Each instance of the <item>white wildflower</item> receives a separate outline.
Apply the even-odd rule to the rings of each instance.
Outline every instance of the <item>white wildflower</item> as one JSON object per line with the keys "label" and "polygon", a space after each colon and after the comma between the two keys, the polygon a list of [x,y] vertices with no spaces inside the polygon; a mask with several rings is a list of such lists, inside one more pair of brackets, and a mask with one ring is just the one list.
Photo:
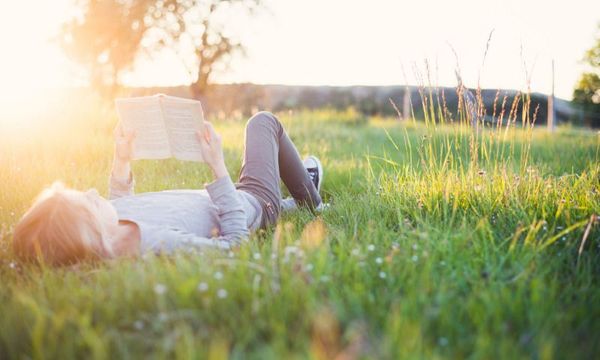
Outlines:
{"label": "white wildflower", "polygon": [[219,271],[218,271],[214,273],[214,278],[218,280],[221,280],[223,277],[223,273]]}
{"label": "white wildflower", "polygon": [[368,251],[373,252],[375,250],[375,246],[373,244],[369,244],[367,248]]}
{"label": "white wildflower", "polygon": [[159,315],[158,319],[160,322],[164,322],[168,320],[168,315],[166,313],[162,312]]}
{"label": "white wildflower", "polygon": [[136,330],[138,330],[138,331],[143,329],[144,327],[144,322],[140,320],[136,320],[138,321],[135,321],[133,325]]}
{"label": "white wildflower", "polygon": [[154,292],[158,295],[162,295],[166,293],[167,289],[166,285],[159,283],[157,283],[154,287]]}
{"label": "white wildflower", "polygon": [[209,287],[207,283],[205,282],[200,282],[197,286],[197,290],[200,292],[204,292],[208,290]]}
{"label": "white wildflower", "polygon": [[227,290],[223,289],[219,289],[217,292],[217,297],[221,299],[222,299],[226,298],[228,294]]}

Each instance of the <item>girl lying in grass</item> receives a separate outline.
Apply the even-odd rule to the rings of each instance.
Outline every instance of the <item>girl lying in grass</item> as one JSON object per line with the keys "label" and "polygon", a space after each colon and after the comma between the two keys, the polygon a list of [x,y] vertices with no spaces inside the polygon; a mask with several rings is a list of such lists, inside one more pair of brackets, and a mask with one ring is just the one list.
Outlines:
{"label": "girl lying in grass", "polygon": [[[43,191],[17,225],[13,236],[13,247],[16,255],[23,260],[40,262],[51,265],[67,265],[86,260],[138,255],[147,252],[166,253],[208,247],[227,249],[237,246],[249,237],[249,232],[275,224],[281,211],[303,206],[319,212],[323,206],[319,191],[323,176],[321,164],[316,157],[310,156],[302,162],[294,145],[276,117],[270,113],[260,112],[249,120],[246,127],[243,163],[238,184],[233,183],[225,166],[221,138],[207,121],[204,134],[198,134],[204,159],[212,170],[215,180],[203,190],[172,190],[137,194],[133,193],[134,183],[130,168],[134,134],[124,134],[119,126],[115,132],[116,144],[110,183],[109,200],[102,198],[94,189],[84,192],[66,188],[58,183]],[[294,199],[282,199],[279,184],[281,178]]]}

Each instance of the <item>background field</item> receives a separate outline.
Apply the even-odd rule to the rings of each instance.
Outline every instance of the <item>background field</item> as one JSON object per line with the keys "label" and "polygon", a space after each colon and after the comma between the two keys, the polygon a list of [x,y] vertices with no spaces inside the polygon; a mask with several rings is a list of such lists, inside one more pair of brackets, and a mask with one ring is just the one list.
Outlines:
{"label": "background field", "polygon": [[[283,218],[277,230],[253,235],[248,244],[233,253],[210,252],[164,258],[151,256],[71,269],[39,269],[18,264],[9,252],[12,227],[38,192],[58,178],[76,189],[97,188],[105,195],[112,152],[112,130],[116,121],[112,107],[85,95],[54,103],[34,116],[3,123],[0,134],[0,358],[138,357],[177,358],[199,357],[298,358],[442,358],[592,358],[598,356],[600,325],[600,231],[595,216],[600,213],[599,134],[565,127],[552,136],[543,129],[472,132],[462,126],[400,122],[393,119],[369,118],[352,111],[295,111],[278,114],[302,153],[319,155],[326,170],[323,193],[332,208],[316,220],[305,210]],[[205,165],[168,161],[140,161],[133,166],[138,192],[199,187],[211,179]],[[214,124],[224,136],[227,164],[234,178],[240,169],[244,121],[219,121]]]}

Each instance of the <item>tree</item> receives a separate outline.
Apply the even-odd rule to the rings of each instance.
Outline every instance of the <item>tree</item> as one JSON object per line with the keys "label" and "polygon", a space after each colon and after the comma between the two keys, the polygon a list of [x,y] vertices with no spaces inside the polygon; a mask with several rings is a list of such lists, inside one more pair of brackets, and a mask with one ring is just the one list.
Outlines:
{"label": "tree", "polygon": [[118,77],[121,71],[130,67],[134,60],[141,41],[147,29],[143,19],[149,7],[146,1],[91,0],[89,1],[76,1],[76,7],[82,11],[63,25],[60,42],[66,54],[76,62],[84,66],[92,86],[97,89],[108,90],[112,93],[118,82]]}
{"label": "tree", "polygon": [[584,122],[588,125],[595,127],[600,127],[600,23],[598,28],[599,32],[594,45],[586,52],[584,60],[591,68],[591,72],[583,73],[578,81],[573,93],[573,102],[580,105],[584,113]]}
{"label": "tree", "polygon": [[262,5],[260,0],[80,0],[77,4],[82,13],[65,24],[63,35],[65,49],[76,61],[85,65],[90,71],[91,78],[106,84],[116,84],[121,72],[131,67],[137,56],[147,55],[151,57],[162,51],[173,51],[179,56],[193,80],[191,86],[192,93],[198,98],[207,91],[213,73],[217,66],[226,64],[233,53],[243,50],[243,46],[236,38],[230,26],[240,20],[240,16],[253,14]]}

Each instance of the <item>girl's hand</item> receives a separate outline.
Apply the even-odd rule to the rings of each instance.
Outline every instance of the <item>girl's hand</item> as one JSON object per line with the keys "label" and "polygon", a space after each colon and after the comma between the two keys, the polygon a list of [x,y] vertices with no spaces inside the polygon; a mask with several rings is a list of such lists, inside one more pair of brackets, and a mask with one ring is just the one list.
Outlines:
{"label": "girl's hand", "polygon": [[217,178],[229,175],[225,165],[222,144],[222,139],[220,135],[216,133],[211,123],[207,121],[204,121],[204,132],[199,131],[196,133],[201,146],[201,149],[204,160],[211,168]]}
{"label": "girl's hand", "polygon": [[126,133],[119,122],[114,132],[115,144],[115,162],[128,163],[132,160],[133,154],[133,142],[135,138],[135,132],[131,131]]}

